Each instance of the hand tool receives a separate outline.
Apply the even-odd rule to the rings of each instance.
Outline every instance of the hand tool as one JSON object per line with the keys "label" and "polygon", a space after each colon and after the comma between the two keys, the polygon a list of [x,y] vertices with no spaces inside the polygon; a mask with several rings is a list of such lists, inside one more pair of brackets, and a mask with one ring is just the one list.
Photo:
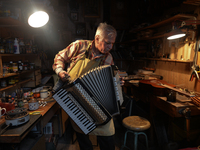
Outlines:
{"label": "hand tool", "polygon": [[198,42],[199,35],[197,35],[196,40],[195,53],[193,61],[193,64],[191,68],[192,68],[192,72],[190,77],[190,81],[193,81],[194,76],[195,77],[199,80],[199,74],[198,73],[200,72],[199,67],[199,65],[197,65],[197,59],[199,47],[199,40]]}

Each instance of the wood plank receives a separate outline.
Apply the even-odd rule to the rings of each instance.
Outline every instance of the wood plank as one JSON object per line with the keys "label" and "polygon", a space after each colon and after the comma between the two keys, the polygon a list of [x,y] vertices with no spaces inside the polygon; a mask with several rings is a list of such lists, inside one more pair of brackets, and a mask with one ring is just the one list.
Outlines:
{"label": "wood plank", "polygon": [[32,80],[33,79],[26,79],[28,80],[21,81],[13,85],[8,86],[4,88],[0,88],[0,91],[3,91],[17,86],[18,85],[23,84]]}

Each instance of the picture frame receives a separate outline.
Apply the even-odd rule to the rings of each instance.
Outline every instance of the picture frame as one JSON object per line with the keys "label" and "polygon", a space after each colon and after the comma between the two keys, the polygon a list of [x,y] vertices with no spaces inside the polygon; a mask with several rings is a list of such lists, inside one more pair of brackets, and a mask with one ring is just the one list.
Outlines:
{"label": "picture frame", "polygon": [[70,15],[70,19],[73,21],[78,21],[78,13],[76,12],[71,12]]}
{"label": "picture frame", "polygon": [[81,22],[82,23],[76,23],[76,35],[79,36],[86,36],[86,24]]}
{"label": "picture frame", "polygon": [[85,0],[84,3],[84,17],[89,17],[96,18],[100,17],[100,0]]}

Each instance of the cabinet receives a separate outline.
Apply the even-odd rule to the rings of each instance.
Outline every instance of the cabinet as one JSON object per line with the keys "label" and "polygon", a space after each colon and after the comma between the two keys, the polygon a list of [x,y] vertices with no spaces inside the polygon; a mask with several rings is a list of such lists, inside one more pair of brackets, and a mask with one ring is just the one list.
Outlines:
{"label": "cabinet", "polygon": [[[33,53],[17,54],[7,53],[1,53],[0,56],[0,81],[7,81],[7,87],[1,87],[0,90],[1,91],[7,90],[16,87],[22,87],[20,86],[29,87],[34,87],[40,84],[41,82],[41,61],[38,55],[39,54]],[[34,30],[21,22],[15,19],[7,17],[0,17],[0,30],[2,34],[0,36],[1,39],[11,38],[12,39],[16,37],[18,38],[29,39],[33,40],[33,36]],[[7,66],[4,64],[9,64],[10,61],[14,62],[18,62],[19,60],[25,64],[24,62],[26,62],[29,64],[34,64],[28,69],[24,69],[24,70],[20,72],[10,73],[4,73],[4,65]],[[18,82],[16,82],[13,84],[8,84],[8,82],[10,78],[17,78]]]}

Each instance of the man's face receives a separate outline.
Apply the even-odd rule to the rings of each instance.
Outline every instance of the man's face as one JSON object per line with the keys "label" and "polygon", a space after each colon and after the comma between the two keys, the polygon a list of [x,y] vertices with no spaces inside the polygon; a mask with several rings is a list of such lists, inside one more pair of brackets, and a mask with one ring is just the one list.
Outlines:
{"label": "man's face", "polygon": [[107,53],[112,49],[113,45],[115,42],[115,37],[111,37],[107,36],[108,37],[102,38],[104,39],[96,38],[97,42],[96,48],[101,52],[99,53],[103,53],[103,54]]}

